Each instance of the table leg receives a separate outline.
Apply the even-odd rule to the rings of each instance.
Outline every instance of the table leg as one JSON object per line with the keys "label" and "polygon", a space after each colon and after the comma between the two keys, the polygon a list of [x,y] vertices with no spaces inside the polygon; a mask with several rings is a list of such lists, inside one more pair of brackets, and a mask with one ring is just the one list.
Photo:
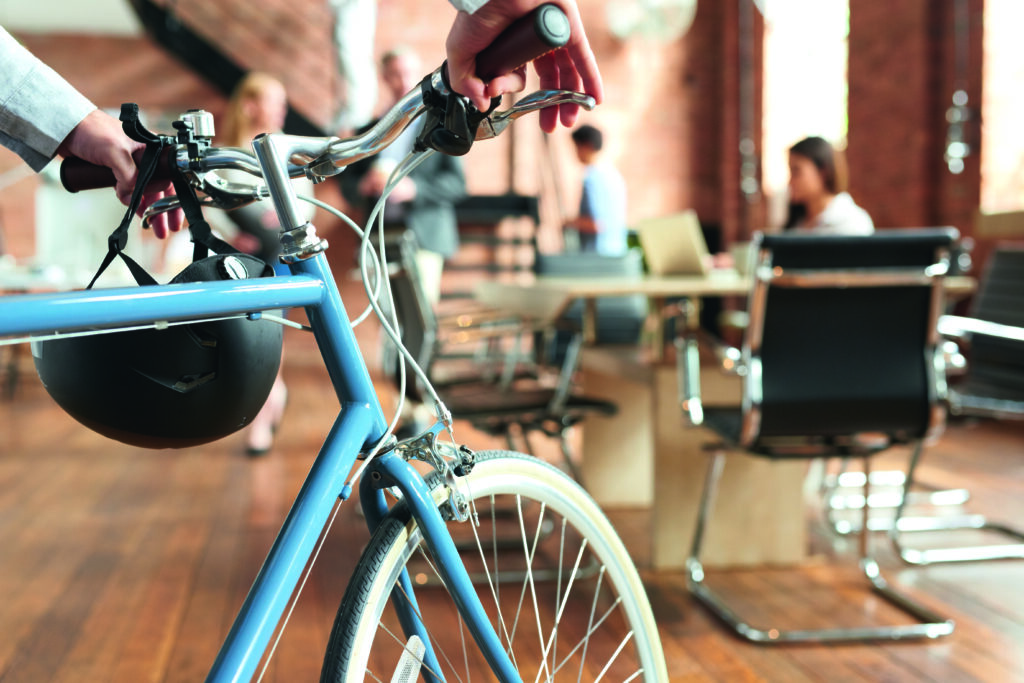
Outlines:
{"label": "table leg", "polygon": [[[598,503],[607,508],[649,506],[651,511],[652,566],[657,569],[675,570],[684,568],[692,539],[698,503],[709,458],[702,446],[713,438],[706,430],[684,427],[679,407],[675,367],[667,365],[636,365],[634,373],[608,362],[583,363],[585,393],[615,401],[620,412],[611,418],[590,418],[583,424],[583,481]],[[804,462],[775,462],[738,454],[729,454],[707,531],[703,555],[708,566],[798,562],[806,553],[805,508],[802,493],[805,468]],[[706,399],[719,405],[738,399],[738,379],[707,372],[703,384]]]}

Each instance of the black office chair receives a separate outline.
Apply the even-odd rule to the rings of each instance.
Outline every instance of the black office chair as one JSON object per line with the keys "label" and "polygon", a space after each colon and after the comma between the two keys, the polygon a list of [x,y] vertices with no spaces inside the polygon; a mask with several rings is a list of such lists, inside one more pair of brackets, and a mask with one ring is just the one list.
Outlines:
{"label": "black office chair", "polygon": [[[938,326],[940,333],[953,339],[967,351],[966,373],[956,382],[951,382],[948,392],[949,411],[955,415],[1017,420],[1024,419],[1024,247],[1001,247],[991,255],[968,317],[941,316]],[[888,530],[890,538],[903,560],[914,565],[999,559],[1024,559],[1024,532],[1007,524],[991,521],[979,514],[951,514],[933,516],[928,524],[906,524],[907,505],[901,502],[896,511],[895,522]],[[911,547],[904,541],[919,532],[948,532],[960,530],[984,530],[1009,539],[1008,543],[984,543],[919,547]],[[921,453],[913,453],[907,477],[912,477]]]}
{"label": "black office chair", "polygon": [[962,381],[951,384],[949,394],[950,412],[955,415],[976,416],[1006,419],[1024,419],[1024,342],[1010,328],[1024,328],[1024,247],[999,247],[992,253],[984,272],[968,318],[945,316],[940,321],[940,330],[967,346],[969,350],[969,361]]}
{"label": "black office chair", "polygon": [[[913,624],[793,630],[748,625],[706,582],[700,555],[705,529],[726,452],[737,451],[772,459],[861,458],[868,475],[871,455],[897,444],[920,448],[923,439],[942,430],[944,414],[941,401],[944,384],[936,325],[943,298],[942,282],[956,230],[883,231],[870,236],[817,236],[812,233],[756,236],[758,256],[749,303],[750,319],[742,349],[719,349],[720,357],[744,378],[742,407],[706,409],[700,401],[698,341],[690,335],[677,340],[682,407],[690,422],[710,429],[719,439],[709,446],[712,454],[688,563],[688,586],[693,595],[741,636],[754,642],[849,641],[933,638],[952,633],[954,624],[888,585],[869,550],[867,530],[860,533],[860,567],[874,591],[919,621]],[[865,500],[870,488],[870,476],[865,478]]]}
{"label": "black office chair", "polygon": [[[446,331],[441,329],[421,286],[415,259],[416,244],[413,234],[407,232],[398,242],[399,261],[389,268],[389,276],[403,343],[432,382],[449,411],[457,418],[466,420],[483,432],[505,438],[510,448],[535,452],[530,442],[530,433],[539,432],[557,438],[568,470],[579,480],[580,476],[570,444],[570,429],[591,414],[614,415],[617,409],[613,403],[575,393],[572,382],[583,337],[577,332],[572,338],[560,366],[549,377],[531,367],[527,373],[517,374],[514,368],[505,367],[498,371],[480,371],[476,375],[443,378],[434,384],[436,350]],[[481,336],[518,334],[522,327],[489,325],[474,331],[463,328],[454,331],[459,335],[477,334]],[[406,382],[406,396],[430,405],[432,399],[424,394],[424,387],[411,375]],[[514,354],[508,362],[514,364],[519,356]],[[515,442],[518,437],[526,443],[521,446]]]}

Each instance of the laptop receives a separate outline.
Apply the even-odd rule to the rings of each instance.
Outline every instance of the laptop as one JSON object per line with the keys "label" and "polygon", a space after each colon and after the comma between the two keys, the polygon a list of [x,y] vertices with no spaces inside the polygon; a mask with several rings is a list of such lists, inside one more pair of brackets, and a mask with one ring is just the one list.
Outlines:
{"label": "laptop", "polygon": [[687,210],[680,213],[643,220],[635,226],[650,274],[658,276],[681,275],[707,275],[710,265],[710,256],[696,213],[692,210]]}

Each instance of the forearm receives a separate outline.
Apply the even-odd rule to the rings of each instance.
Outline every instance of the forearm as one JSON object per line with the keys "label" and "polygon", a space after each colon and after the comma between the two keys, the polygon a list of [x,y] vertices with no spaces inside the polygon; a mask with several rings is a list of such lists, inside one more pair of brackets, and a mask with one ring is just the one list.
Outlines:
{"label": "forearm", "polygon": [[0,87],[0,143],[16,152],[35,170],[40,170],[52,159],[61,143],[76,126],[96,108],[92,103],[47,66],[32,55],[0,27],[0,73],[4,74]]}

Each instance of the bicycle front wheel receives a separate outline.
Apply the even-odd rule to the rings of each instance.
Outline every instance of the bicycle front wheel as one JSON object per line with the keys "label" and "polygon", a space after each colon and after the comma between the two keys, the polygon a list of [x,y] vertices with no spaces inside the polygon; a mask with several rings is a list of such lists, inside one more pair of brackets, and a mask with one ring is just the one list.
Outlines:
{"label": "bicycle front wheel", "polygon": [[[504,451],[477,453],[477,463],[470,475],[459,480],[462,491],[472,503],[474,514],[470,523],[449,522],[449,528],[494,627],[524,681],[666,681],[667,675],[656,624],[638,573],[613,527],[589,495],[560,471],[532,457]],[[339,608],[324,663],[322,681],[494,680],[437,575],[435,561],[422,539],[416,523],[398,508],[385,519],[368,544]],[[437,664],[423,667],[412,655],[422,648],[404,635],[395,603],[407,604],[406,590],[398,583],[405,569],[415,590],[416,614],[424,624]],[[403,665],[410,672],[404,677],[392,679]]]}

